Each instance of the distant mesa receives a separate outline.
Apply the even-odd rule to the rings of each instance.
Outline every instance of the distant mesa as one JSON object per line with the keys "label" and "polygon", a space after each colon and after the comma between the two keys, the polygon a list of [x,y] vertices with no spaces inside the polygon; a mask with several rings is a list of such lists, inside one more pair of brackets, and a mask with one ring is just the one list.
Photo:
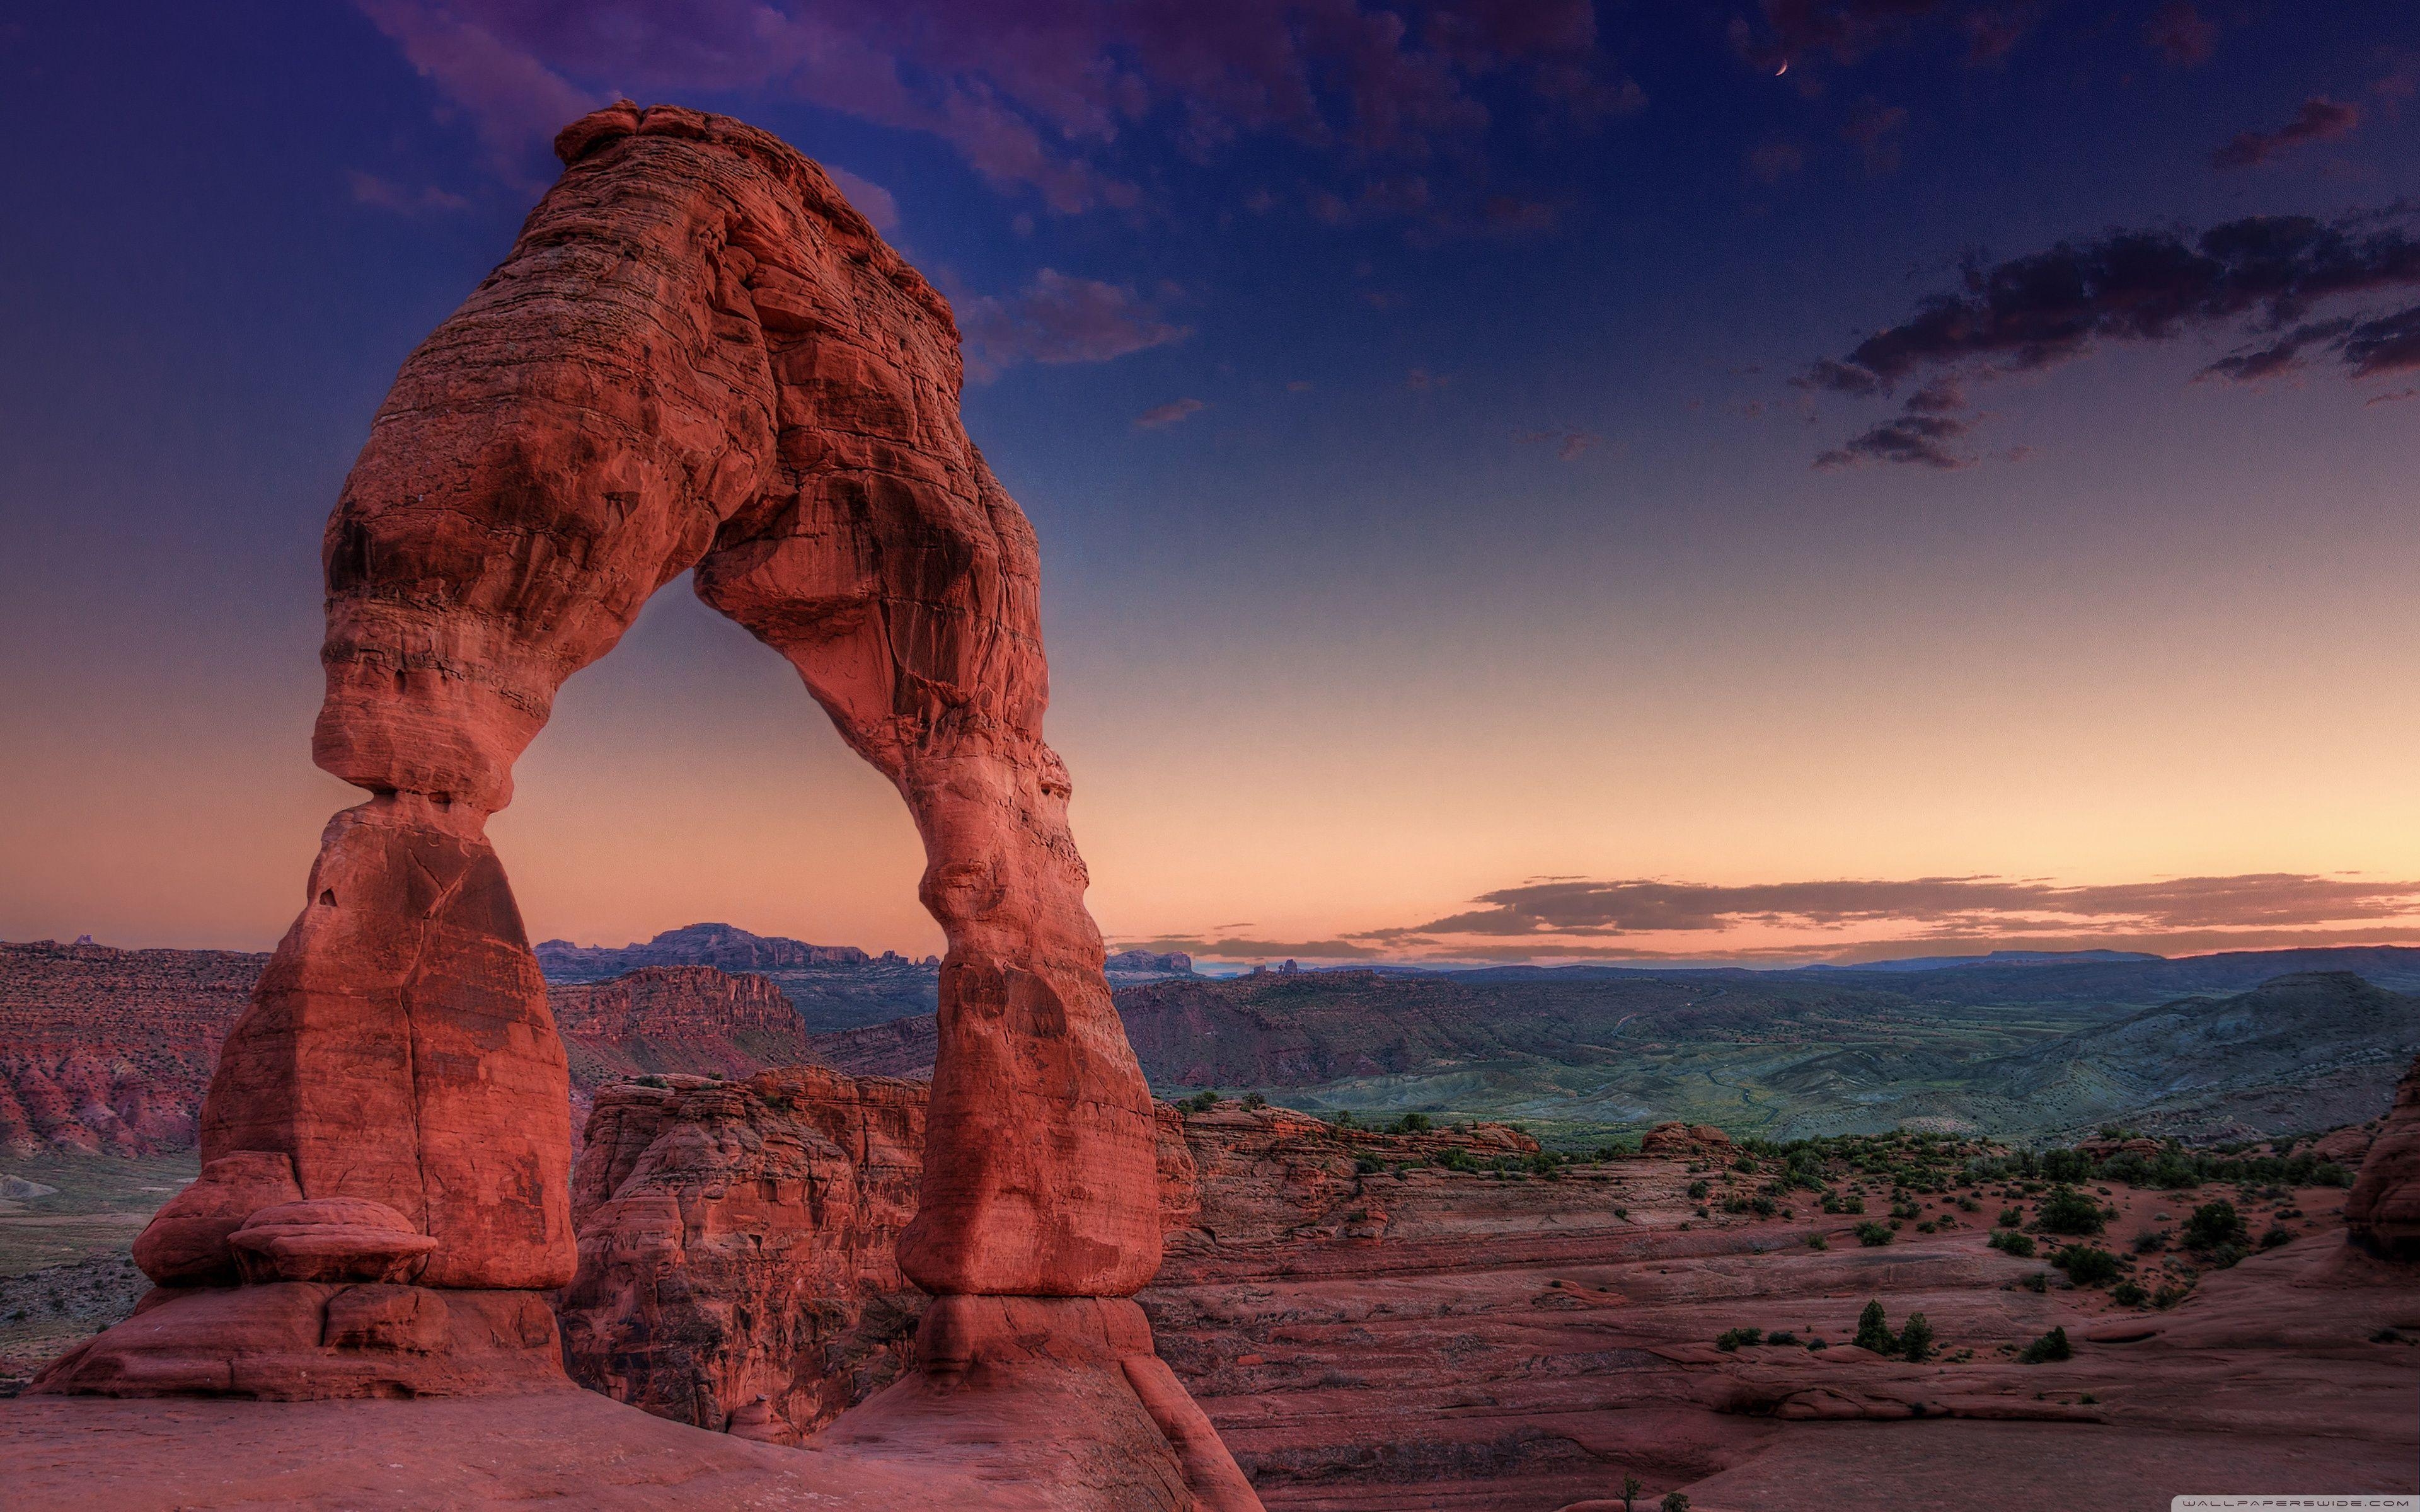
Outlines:
{"label": "distant mesa", "polygon": [[757,971],[833,966],[859,966],[877,963],[899,966],[938,966],[938,958],[928,957],[920,963],[888,950],[876,957],[855,946],[816,945],[787,937],[760,935],[726,923],[705,922],[663,932],[648,942],[619,947],[583,946],[563,939],[545,941],[534,948],[542,970],[551,979],[591,979],[616,976],[645,966],[712,966],[727,971]]}
{"label": "distant mesa", "polygon": [[1108,956],[1105,963],[1106,973],[1113,981],[1124,982],[1195,975],[1192,958],[1186,952],[1156,953],[1137,949],[1119,951]]}

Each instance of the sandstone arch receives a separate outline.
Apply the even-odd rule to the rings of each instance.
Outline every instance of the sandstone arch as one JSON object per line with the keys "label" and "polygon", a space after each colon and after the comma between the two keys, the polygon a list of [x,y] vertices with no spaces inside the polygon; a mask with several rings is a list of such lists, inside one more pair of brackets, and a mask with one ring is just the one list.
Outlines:
{"label": "sandstone arch", "polygon": [[[52,1367],[51,1390],[228,1389],[229,1338],[279,1307],[277,1326],[327,1349],[336,1304],[292,1289],[349,1286],[439,1296],[442,1305],[395,1302],[433,1358],[448,1326],[506,1347],[539,1325],[503,1303],[572,1279],[566,1077],[535,960],[484,822],[510,800],[512,770],[566,677],[611,650],[652,593],[691,570],[699,595],[787,657],[850,745],[900,789],[928,851],[920,896],[948,934],[923,1202],[899,1251],[903,1271],[939,1299],[925,1331],[926,1396],[1047,1357],[1156,1421],[1188,1480],[1255,1506],[1206,1425],[1155,1358],[1131,1295],[1160,1261],[1151,1101],[1110,1001],[1066,813],[1068,776],[1040,734],[1047,692],[1033,534],[960,425],[958,337],[948,307],[804,158],[773,137],[728,118],[624,102],[573,123],[556,143],[566,172],[531,215],[510,255],[404,364],[325,532],[327,694],[312,743],[317,764],[373,795],[331,822],[298,918],[225,1045],[203,1115],[204,1176],[147,1236],[146,1268],[164,1285],[254,1283],[155,1309],[148,1342],[104,1337]],[[284,1377],[255,1360],[256,1395],[326,1395],[326,1364]],[[475,1380],[394,1366],[403,1390],[460,1389]]]}

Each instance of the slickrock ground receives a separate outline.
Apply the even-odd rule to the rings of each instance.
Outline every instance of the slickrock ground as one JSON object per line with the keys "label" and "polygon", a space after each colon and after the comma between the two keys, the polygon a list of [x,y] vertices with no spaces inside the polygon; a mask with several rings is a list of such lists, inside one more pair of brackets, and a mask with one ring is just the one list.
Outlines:
{"label": "slickrock ground", "polygon": [[[1525,1182],[1429,1169],[1364,1181],[1359,1206],[1388,1215],[1373,1238],[1301,1234],[1174,1255],[1147,1300],[1163,1347],[1273,1508],[1460,1508],[1544,1509],[1610,1493],[1629,1473],[1661,1493],[1683,1486],[1699,1512],[1781,1506],[2004,1507],[2019,1490],[2029,1504],[2118,1508],[2191,1489],[2412,1489],[2420,1332],[2371,1343],[2389,1325],[2420,1329],[2420,1290],[2408,1276],[2346,1270],[2334,1188],[2298,1192],[2273,1206],[2304,1212],[2287,1225],[2307,1237],[2204,1279],[2192,1298],[2165,1312],[2116,1307],[2101,1290],[2024,1290],[2019,1281],[2046,1268],[1985,1247],[1996,1198],[1952,1228],[1869,1249],[1854,1241],[1852,1217],[1696,1218],[1683,1161],[1640,1158]],[[1868,1300],[1881,1301],[1894,1329],[1922,1311],[1952,1362],[1910,1366],[1847,1346]],[[2199,1196],[2114,1189],[2113,1249],[2189,1211]],[[2075,1340],[2076,1357],[2064,1365],[2015,1365],[2012,1353],[2058,1325]],[[1829,1344],[1716,1349],[1719,1335],[1745,1327]],[[2133,1451],[2145,1443],[2195,1475],[2169,1477]],[[1752,1467],[1785,1455],[1787,1500]],[[1936,1482],[1921,1467],[1963,1461],[1966,1472]]]}
{"label": "slickrock ground", "polygon": [[[2237,1200],[2254,1239],[2277,1227],[2291,1242],[2214,1271],[2170,1308],[2119,1307],[2104,1289],[2071,1288],[2044,1258],[2062,1240],[2038,1234],[2039,1256],[2016,1259],[1985,1243],[2003,1210],[2039,1216],[2040,1185],[1916,1195],[1886,1246],[1860,1245],[1855,1225],[1891,1222],[1888,1179],[1864,1176],[1866,1214],[1822,1214],[1803,1191],[1787,1217],[1723,1211],[1774,1174],[1728,1170],[1737,1154],[1705,1130],[1677,1130],[1655,1142],[1668,1152],[1530,1173],[1532,1143],[1505,1129],[1390,1136],[1229,1103],[1203,1113],[1161,1108],[1161,1199],[1168,1261],[1142,1301],[1166,1357],[1273,1508],[1544,1511],[1612,1493],[1627,1473],[1662,1493],[1684,1487],[1699,1512],[1822,1506],[2004,1508],[2011,1496],[2080,1509],[2131,1507],[2186,1490],[2411,1490],[2420,1356],[2420,1288],[2408,1273],[2346,1252],[2339,1188],[2087,1191],[2117,1214],[2098,1240],[2151,1290],[2190,1268],[2174,1239],[2196,1205]],[[582,1275],[565,1306],[566,1337],[628,1342],[574,1358],[582,1379],[672,1417],[792,1440],[840,1404],[820,1368],[872,1381],[919,1299],[897,1288],[877,1242],[912,1181],[912,1144],[890,1135],[849,1159],[870,1095],[895,1119],[919,1088],[808,1069],[728,1085],[610,1089],[600,1100],[582,1173]],[[1922,1365],[1884,1359],[1849,1344],[1867,1302],[1880,1301],[1895,1331],[1920,1311],[1938,1334],[1939,1354]],[[821,1257],[799,1197],[768,1202],[768,1174],[819,1194],[839,1254]],[[2069,1330],[2072,1360],[2024,1365],[2014,1355],[2055,1326]],[[1720,1335],[1744,1327],[1827,1342],[1718,1348]],[[2171,1242],[2138,1259],[2134,1237],[2164,1230]]]}

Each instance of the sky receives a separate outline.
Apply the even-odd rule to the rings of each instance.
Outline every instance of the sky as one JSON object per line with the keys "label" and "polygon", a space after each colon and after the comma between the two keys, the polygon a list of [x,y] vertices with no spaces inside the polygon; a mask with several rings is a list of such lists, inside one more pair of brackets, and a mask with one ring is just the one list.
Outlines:
{"label": "sky", "polygon": [[[1730,4],[847,0],[373,0],[183,6],[28,0],[0,19],[12,140],[0,184],[0,938],[266,949],[292,918],[320,825],[361,795],[312,767],[322,523],[397,364],[500,259],[556,169],[546,146],[561,124],[621,95],[738,115],[805,150],[952,301],[968,343],[967,426],[1040,533],[1053,706],[1095,915],[1112,942],[1241,961],[1801,961],[2100,945],[2173,952],[2420,938],[2420,8],[2251,0],[1743,0]],[[610,657],[571,680],[491,826],[534,937],[615,944],[697,920],[923,955],[941,940],[914,900],[922,855],[896,795],[845,749],[783,662],[672,584]]]}

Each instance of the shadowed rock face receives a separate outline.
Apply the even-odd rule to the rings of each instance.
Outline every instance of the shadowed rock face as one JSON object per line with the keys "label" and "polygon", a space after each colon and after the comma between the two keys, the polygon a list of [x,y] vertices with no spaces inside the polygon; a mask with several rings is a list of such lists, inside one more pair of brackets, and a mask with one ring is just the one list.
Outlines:
{"label": "shadowed rock face", "polygon": [[[551,1289],[574,1279],[567,1064],[516,904],[484,829],[565,679],[612,648],[656,589],[690,571],[699,594],[788,658],[851,747],[891,779],[909,806],[929,856],[919,896],[948,936],[920,1205],[895,1245],[900,1273],[938,1297],[911,1375],[863,1409],[883,1426],[849,1441],[873,1452],[970,1456],[1030,1480],[1065,1480],[1104,1504],[1256,1506],[1202,1417],[1152,1356],[1148,1327],[1129,1302],[1160,1264],[1152,1106],[1111,1002],[1066,813],[1069,779],[1040,731],[1047,695],[1034,537],[959,424],[957,333],[947,307],[802,157],[771,136],[723,117],[623,103],[573,123],[556,144],[566,167],[505,260],[404,364],[326,529],[326,695],[312,742],[317,764],[374,795],[329,825],[304,905],[225,1045],[200,1122],[206,1172],[248,1170],[231,1155],[284,1156],[300,1195],[269,1228],[228,1233],[244,1286],[178,1293],[53,1365],[38,1384],[52,1390],[225,1391],[227,1351],[276,1354],[258,1394],[301,1395],[356,1357],[444,1354],[453,1291]],[[206,1242],[245,1202],[206,1174],[174,1256],[183,1274],[219,1260]],[[438,1373],[370,1370],[368,1391],[462,1389]],[[1047,1445],[1073,1421],[1094,1431],[1101,1450],[1089,1470]],[[379,1327],[341,1324],[346,1297],[375,1286]],[[1063,1300],[994,1307],[994,1296]]]}
{"label": "shadowed rock face", "polygon": [[2416,1060],[2400,1081],[2383,1127],[2369,1147],[2344,1206],[2350,1240],[2388,1258],[2420,1260],[2420,1060]]}

